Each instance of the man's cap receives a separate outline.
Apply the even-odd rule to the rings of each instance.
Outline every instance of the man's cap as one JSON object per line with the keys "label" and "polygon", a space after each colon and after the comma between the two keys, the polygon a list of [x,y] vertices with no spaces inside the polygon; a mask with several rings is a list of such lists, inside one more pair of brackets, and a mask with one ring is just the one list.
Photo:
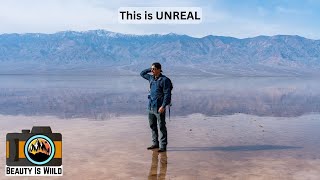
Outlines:
{"label": "man's cap", "polygon": [[162,73],[161,66],[161,64],[157,62],[153,63],[152,66],[154,66],[156,68],[161,70]]}

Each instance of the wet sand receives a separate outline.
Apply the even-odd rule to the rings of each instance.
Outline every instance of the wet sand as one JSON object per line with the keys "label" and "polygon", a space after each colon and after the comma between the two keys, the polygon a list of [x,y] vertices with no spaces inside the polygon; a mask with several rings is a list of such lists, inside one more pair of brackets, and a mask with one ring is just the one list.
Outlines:
{"label": "wet sand", "polygon": [[148,125],[147,116],[117,117],[104,121],[98,121],[91,119],[60,119],[55,117],[37,116],[8,116],[0,115],[0,141],[1,145],[0,152],[0,167],[4,167],[0,172],[0,179],[43,179],[43,177],[4,177],[5,157],[5,137],[8,132],[21,132],[21,129],[31,129],[33,125],[50,125],[53,131],[62,133],[63,139],[63,159],[64,175],[60,177],[53,177],[49,179],[166,179],[183,180],[194,179],[198,180],[207,179],[320,179],[320,142],[319,138],[320,120],[320,115],[314,114],[287,118],[281,117],[262,117],[240,114],[218,117],[207,117],[200,114],[195,114],[185,117],[172,117],[171,121],[167,120],[168,136],[168,153],[159,153],[145,149],[151,144],[151,133]]}

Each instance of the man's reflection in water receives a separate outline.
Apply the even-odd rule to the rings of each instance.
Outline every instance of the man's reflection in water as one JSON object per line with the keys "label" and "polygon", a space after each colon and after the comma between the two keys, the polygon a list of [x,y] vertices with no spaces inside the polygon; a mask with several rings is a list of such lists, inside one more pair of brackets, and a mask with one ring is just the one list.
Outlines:
{"label": "man's reflection in water", "polygon": [[[167,152],[158,153],[157,151],[153,151],[152,156],[152,161],[150,171],[149,173],[148,180],[165,180],[167,169]],[[159,155],[160,157],[160,171],[158,175],[158,167]]]}

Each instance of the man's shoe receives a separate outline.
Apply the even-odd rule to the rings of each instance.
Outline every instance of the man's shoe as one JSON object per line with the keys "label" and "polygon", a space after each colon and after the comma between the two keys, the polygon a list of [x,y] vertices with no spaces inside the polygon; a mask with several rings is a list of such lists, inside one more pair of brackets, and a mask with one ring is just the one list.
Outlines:
{"label": "man's shoe", "polygon": [[166,148],[161,148],[157,151],[160,152],[166,152]]}
{"label": "man's shoe", "polygon": [[159,148],[159,146],[157,145],[153,145],[149,147],[146,148],[149,150]]}

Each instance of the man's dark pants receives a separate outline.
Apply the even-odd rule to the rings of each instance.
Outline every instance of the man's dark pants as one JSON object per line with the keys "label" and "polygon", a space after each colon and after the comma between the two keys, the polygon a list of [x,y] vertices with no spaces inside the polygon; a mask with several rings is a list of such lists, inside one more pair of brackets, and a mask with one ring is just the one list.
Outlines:
{"label": "man's dark pants", "polygon": [[[161,149],[162,148],[166,148],[167,146],[167,131],[165,119],[165,111],[164,113],[160,113],[150,110],[149,111],[149,117],[148,115],[149,123],[150,127],[152,131],[152,137],[153,145],[159,145]],[[160,142],[159,144],[158,137],[158,125],[156,124],[159,124],[160,134]]]}

